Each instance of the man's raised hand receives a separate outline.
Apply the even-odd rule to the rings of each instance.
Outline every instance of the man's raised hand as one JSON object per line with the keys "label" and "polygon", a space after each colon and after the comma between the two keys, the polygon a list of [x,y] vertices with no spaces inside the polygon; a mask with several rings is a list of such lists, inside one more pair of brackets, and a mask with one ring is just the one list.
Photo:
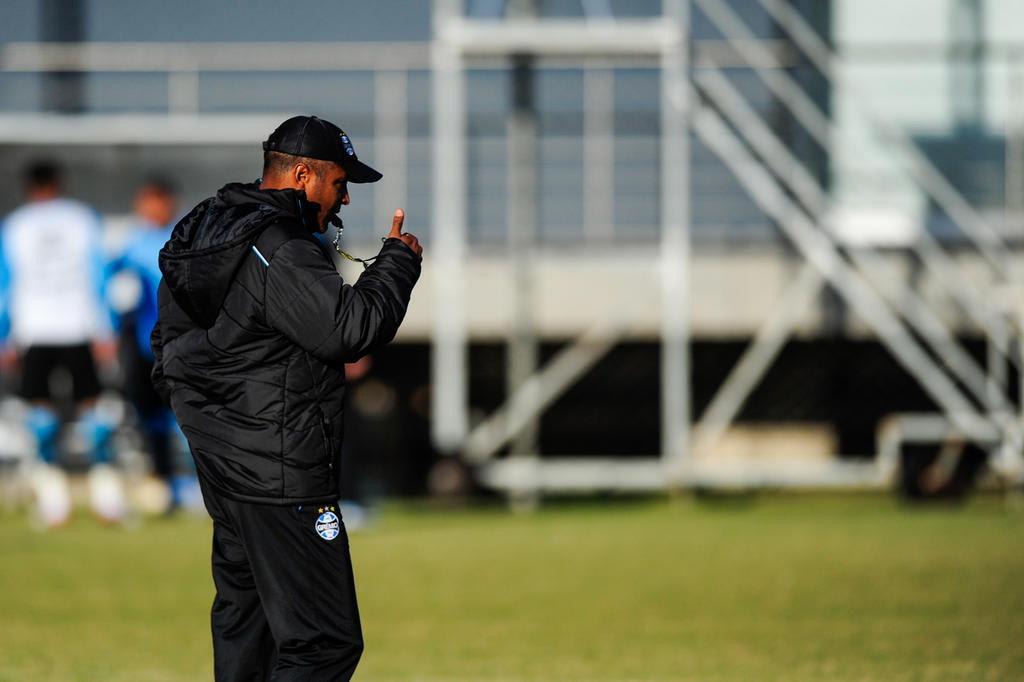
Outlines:
{"label": "man's raised hand", "polygon": [[390,238],[396,238],[402,241],[413,250],[417,256],[421,256],[422,252],[422,248],[416,236],[409,233],[402,233],[402,228],[404,221],[404,211],[401,209],[397,209],[394,214],[391,230],[387,236]]}

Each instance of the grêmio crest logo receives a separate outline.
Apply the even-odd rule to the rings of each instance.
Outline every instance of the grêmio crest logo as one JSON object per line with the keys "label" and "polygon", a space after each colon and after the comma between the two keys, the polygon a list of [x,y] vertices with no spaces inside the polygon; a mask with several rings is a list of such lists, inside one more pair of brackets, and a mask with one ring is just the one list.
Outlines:
{"label": "gr\u00eamio crest logo", "polygon": [[330,541],[336,538],[340,533],[340,522],[336,514],[330,511],[326,511],[317,518],[315,525],[315,530],[322,539]]}

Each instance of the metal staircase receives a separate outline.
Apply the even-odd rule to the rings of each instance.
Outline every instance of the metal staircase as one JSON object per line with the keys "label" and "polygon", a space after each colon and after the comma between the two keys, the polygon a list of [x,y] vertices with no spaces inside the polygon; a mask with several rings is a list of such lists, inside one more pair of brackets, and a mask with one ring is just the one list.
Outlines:
{"label": "metal staircase", "polygon": [[[1015,342],[1020,340],[1020,310],[999,309],[997,291],[1017,288],[1009,263],[1010,251],[994,228],[977,213],[905,134],[875,116],[862,96],[858,113],[872,131],[896,147],[905,169],[921,190],[952,218],[987,272],[984,279],[970,277],[938,240],[922,227],[909,249],[974,323],[989,344],[988,369],[981,366],[964,348],[925,295],[908,285],[903,291],[886,294],[871,283],[882,264],[874,249],[847,245],[829,222],[829,197],[813,174],[793,155],[712,61],[704,60],[692,80],[702,99],[690,121],[695,134],[713,149],[765,212],[774,218],[819,277],[804,272],[797,280],[792,298],[807,297],[807,291],[827,281],[860,316],[934,400],[944,419],[916,420],[918,439],[943,440],[955,436],[991,446],[996,470],[1018,481],[1022,473],[1022,424],[1007,390],[1005,364],[1021,369]],[[765,58],[753,46],[754,34],[723,0],[695,0],[695,5],[736,48],[760,79],[824,149],[836,132],[828,117],[786,72],[764,69]],[[694,443],[696,452],[712,453],[716,439],[730,423],[759,376],[781,348],[792,314],[785,302],[752,343],[698,424]],[[828,80],[835,83],[843,77],[843,64],[799,14],[783,0],[759,0],[760,4]],[[894,458],[878,458],[882,476],[892,476]],[[840,87],[855,88],[845,80]]]}

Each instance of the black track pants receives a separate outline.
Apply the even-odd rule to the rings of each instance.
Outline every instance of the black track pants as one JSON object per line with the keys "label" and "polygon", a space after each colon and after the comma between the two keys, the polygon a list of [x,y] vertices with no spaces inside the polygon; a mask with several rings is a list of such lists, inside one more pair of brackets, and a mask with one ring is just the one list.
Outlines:
{"label": "black track pants", "polygon": [[331,682],[351,679],[363,648],[347,535],[335,506],[290,507],[250,504],[230,500],[203,486],[205,503],[214,521],[212,569],[216,590],[211,616],[216,681]]}

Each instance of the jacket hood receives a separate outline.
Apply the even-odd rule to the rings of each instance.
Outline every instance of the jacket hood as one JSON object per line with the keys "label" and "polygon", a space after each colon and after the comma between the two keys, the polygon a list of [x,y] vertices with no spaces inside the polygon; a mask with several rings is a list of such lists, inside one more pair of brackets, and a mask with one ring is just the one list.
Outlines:
{"label": "jacket hood", "polygon": [[165,281],[175,300],[194,322],[207,329],[215,322],[235,274],[263,229],[274,223],[284,221],[299,222],[313,231],[319,206],[307,201],[303,191],[289,189],[277,190],[260,190],[258,182],[227,184],[215,196],[201,202],[176,224],[169,240],[159,252],[159,265]]}

